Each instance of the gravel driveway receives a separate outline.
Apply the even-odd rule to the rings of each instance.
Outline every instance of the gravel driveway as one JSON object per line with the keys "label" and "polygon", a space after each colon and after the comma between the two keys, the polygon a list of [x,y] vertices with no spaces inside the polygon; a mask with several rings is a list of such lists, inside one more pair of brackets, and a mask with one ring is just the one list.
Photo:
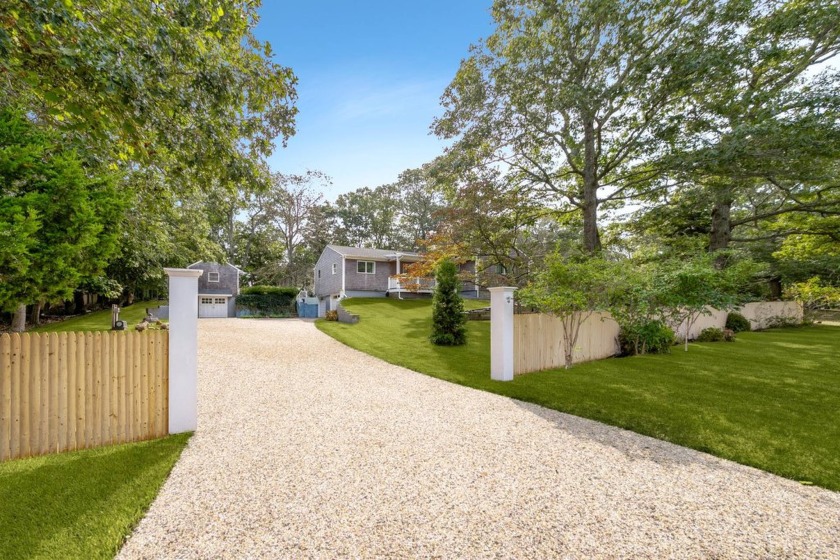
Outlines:
{"label": "gravel driveway", "polygon": [[302,320],[200,320],[199,383],[199,428],[156,501],[118,558],[297,558],[301,557],[700,558],[840,558],[840,494],[796,483],[687,449],[582,419],[438,380],[388,364],[339,344]]}

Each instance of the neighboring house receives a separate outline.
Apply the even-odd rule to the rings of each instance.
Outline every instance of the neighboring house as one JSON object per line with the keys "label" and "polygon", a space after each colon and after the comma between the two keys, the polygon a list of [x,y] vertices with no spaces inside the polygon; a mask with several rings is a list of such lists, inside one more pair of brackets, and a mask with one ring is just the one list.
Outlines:
{"label": "neighboring house", "polygon": [[235,317],[235,300],[240,290],[240,276],[244,272],[232,265],[206,262],[197,262],[188,266],[189,269],[203,270],[204,274],[198,278],[198,314],[199,318]]}
{"label": "neighboring house", "polygon": [[[314,270],[314,293],[319,301],[319,316],[324,316],[325,312],[337,309],[338,301],[345,297],[399,297],[404,298],[430,296],[434,289],[434,280],[430,278],[401,279],[396,277],[404,272],[405,265],[420,261],[423,257],[417,253],[389,250],[327,245],[316,263]],[[466,297],[475,297],[479,295],[474,283],[464,282],[462,286],[462,294]],[[470,261],[461,265],[461,272],[475,273],[475,263]]]}

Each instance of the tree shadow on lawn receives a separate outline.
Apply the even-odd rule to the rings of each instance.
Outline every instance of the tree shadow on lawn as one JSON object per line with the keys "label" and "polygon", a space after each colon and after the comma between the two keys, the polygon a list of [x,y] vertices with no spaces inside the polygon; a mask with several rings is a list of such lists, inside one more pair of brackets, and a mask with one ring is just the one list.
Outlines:
{"label": "tree shadow on lawn", "polygon": [[[89,557],[93,550],[109,552],[101,557],[110,557],[118,551],[125,537],[156,495],[158,488],[177,459],[189,435],[14,461],[0,467],[0,523],[5,537],[0,540],[0,558],[14,558],[26,553],[48,557],[58,553],[67,557]],[[79,549],[66,549],[69,544],[78,545]]]}

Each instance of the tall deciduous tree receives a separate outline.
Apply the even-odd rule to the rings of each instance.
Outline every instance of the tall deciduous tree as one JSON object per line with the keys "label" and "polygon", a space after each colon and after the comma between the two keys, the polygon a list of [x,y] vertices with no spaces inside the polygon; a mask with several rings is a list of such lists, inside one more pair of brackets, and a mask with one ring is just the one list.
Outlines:
{"label": "tall deciduous tree", "polygon": [[662,164],[672,168],[684,179],[702,187],[709,227],[708,246],[710,252],[728,248],[733,241],[749,240],[752,236],[732,234],[737,227],[744,230],[787,213],[840,213],[840,209],[828,194],[840,188],[837,164],[840,141],[840,73],[822,65],[840,52],[840,9],[835,2],[820,0],[805,3],[794,0],[767,1],[751,0],[724,3],[718,19],[719,25],[736,31],[721,35],[707,49],[715,61],[708,79],[689,92],[673,145]]}
{"label": "tall deciduous tree", "polygon": [[581,212],[584,246],[588,252],[599,251],[601,244],[598,226],[599,206],[618,203],[655,185],[661,170],[641,163],[659,153],[658,131],[706,68],[703,45],[708,38],[714,3],[709,0],[689,0],[677,3],[666,0],[496,0],[491,11],[498,26],[491,37],[473,49],[442,98],[447,113],[433,125],[438,136],[458,139],[449,152],[468,167],[498,164],[522,185]]}
{"label": "tall deciduous tree", "polygon": [[20,103],[47,125],[83,139],[85,147],[113,165],[121,162],[153,166],[171,177],[201,185],[209,178],[248,176],[255,172],[255,161],[271,152],[275,137],[288,138],[294,131],[295,78],[291,70],[273,62],[271,48],[253,35],[259,3],[235,0],[135,2],[128,0],[9,0],[0,4],[0,104]]}
{"label": "tall deciduous tree", "polygon": [[398,226],[397,220],[400,214],[399,190],[393,185],[383,185],[375,188],[364,187],[339,196],[335,203],[336,214],[341,224],[343,237],[352,245],[382,248],[391,248],[398,249],[406,242]]}

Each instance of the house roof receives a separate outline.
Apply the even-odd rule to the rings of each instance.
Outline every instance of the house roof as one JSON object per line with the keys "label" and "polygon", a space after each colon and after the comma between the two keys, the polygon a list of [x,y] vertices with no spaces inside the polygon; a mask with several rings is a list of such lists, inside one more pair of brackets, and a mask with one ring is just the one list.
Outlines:
{"label": "house roof", "polygon": [[349,247],[329,244],[327,247],[346,257],[365,259],[365,258],[372,259],[395,260],[396,256],[407,257],[414,259],[420,259],[421,255],[411,252],[371,248]]}
{"label": "house roof", "polygon": [[197,265],[202,264],[212,264],[222,266],[229,266],[235,269],[242,274],[246,273],[238,267],[232,264],[228,263],[223,264],[214,262],[202,261],[198,261],[191,264],[186,268],[190,269]]}

